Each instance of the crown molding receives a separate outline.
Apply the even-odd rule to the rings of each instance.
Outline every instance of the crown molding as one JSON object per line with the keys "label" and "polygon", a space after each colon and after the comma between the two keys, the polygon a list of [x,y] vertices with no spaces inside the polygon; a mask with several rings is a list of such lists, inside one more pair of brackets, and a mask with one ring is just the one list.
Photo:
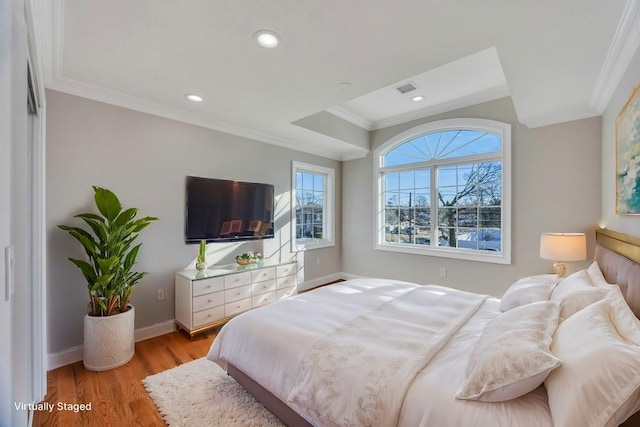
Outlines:
{"label": "crown molding", "polygon": [[640,45],[640,0],[627,0],[612,40],[600,73],[588,105],[600,114],[604,112],[624,74],[633,58]]}
{"label": "crown molding", "polygon": [[374,122],[371,130],[376,130],[435,115],[478,104],[506,97],[510,95],[509,90],[507,86],[500,86],[467,96],[459,98],[443,103],[431,106]]}
{"label": "crown molding", "polygon": [[309,145],[301,143],[219,120],[209,118],[187,111],[108,89],[66,78],[56,78],[47,85],[49,89],[121,107],[202,127],[286,148],[336,160],[342,160],[343,153],[336,150],[319,150]]}
{"label": "crown molding", "polygon": [[366,130],[370,131],[372,130],[373,122],[370,120],[360,115],[353,111],[341,106],[335,106],[324,110],[340,118],[349,122]]}
{"label": "crown molding", "polygon": [[521,122],[530,128],[534,128],[546,126],[595,117],[602,114],[588,107],[576,107],[571,109],[566,109],[542,115],[527,117],[519,117]]}

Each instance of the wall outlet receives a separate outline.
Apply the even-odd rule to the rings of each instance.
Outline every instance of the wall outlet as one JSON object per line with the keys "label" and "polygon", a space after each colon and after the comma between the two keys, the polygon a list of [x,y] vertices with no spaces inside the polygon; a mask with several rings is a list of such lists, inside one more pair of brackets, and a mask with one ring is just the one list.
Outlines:
{"label": "wall outlet", "polygon": [[157,299],[160,301],[165,299],[165,291],[162,289],[158,289],[157,292]]}
{"label": "wall outlet", "polygon": [[441,267],[440,270],[440,277],[442,278],[446,278],[447,276],[447,271],[446,267]]}

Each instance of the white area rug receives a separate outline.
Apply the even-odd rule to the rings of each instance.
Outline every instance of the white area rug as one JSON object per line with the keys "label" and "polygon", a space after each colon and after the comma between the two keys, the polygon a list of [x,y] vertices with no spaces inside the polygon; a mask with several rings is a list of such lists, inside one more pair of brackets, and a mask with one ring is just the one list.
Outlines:
{"label": "white area rug", "polygon": [[174,427],[222,426],[284,426],[280,421],[216,364],[205,358],[201,358],[166,371],[146,377],[142,382],[145,388],[169,426]]}

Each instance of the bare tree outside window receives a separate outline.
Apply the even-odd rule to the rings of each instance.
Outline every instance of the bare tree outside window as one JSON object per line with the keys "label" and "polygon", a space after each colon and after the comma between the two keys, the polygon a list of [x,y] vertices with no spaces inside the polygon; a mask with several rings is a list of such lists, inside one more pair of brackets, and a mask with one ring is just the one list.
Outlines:
{"label": "bare tree outside window", "polygon": [[440,246],[459,247],[481,250],[500,250],[500,245],[502,182],[502,165],[499,161],[454,166],[459,172],[456,186],[447,186],[438,188],[438,201],[439,205],[438,232]]}

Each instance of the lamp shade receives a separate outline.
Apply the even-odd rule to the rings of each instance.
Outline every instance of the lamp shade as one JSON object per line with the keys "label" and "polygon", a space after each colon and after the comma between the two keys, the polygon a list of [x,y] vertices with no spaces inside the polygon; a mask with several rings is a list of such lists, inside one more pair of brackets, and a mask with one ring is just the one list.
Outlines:
{"label": "lamp shade", "polygon": [[586,260],[586,235],[583,233],[542,233],[540,240],[540,257],[544,259],[559,261],[579,261]]}

